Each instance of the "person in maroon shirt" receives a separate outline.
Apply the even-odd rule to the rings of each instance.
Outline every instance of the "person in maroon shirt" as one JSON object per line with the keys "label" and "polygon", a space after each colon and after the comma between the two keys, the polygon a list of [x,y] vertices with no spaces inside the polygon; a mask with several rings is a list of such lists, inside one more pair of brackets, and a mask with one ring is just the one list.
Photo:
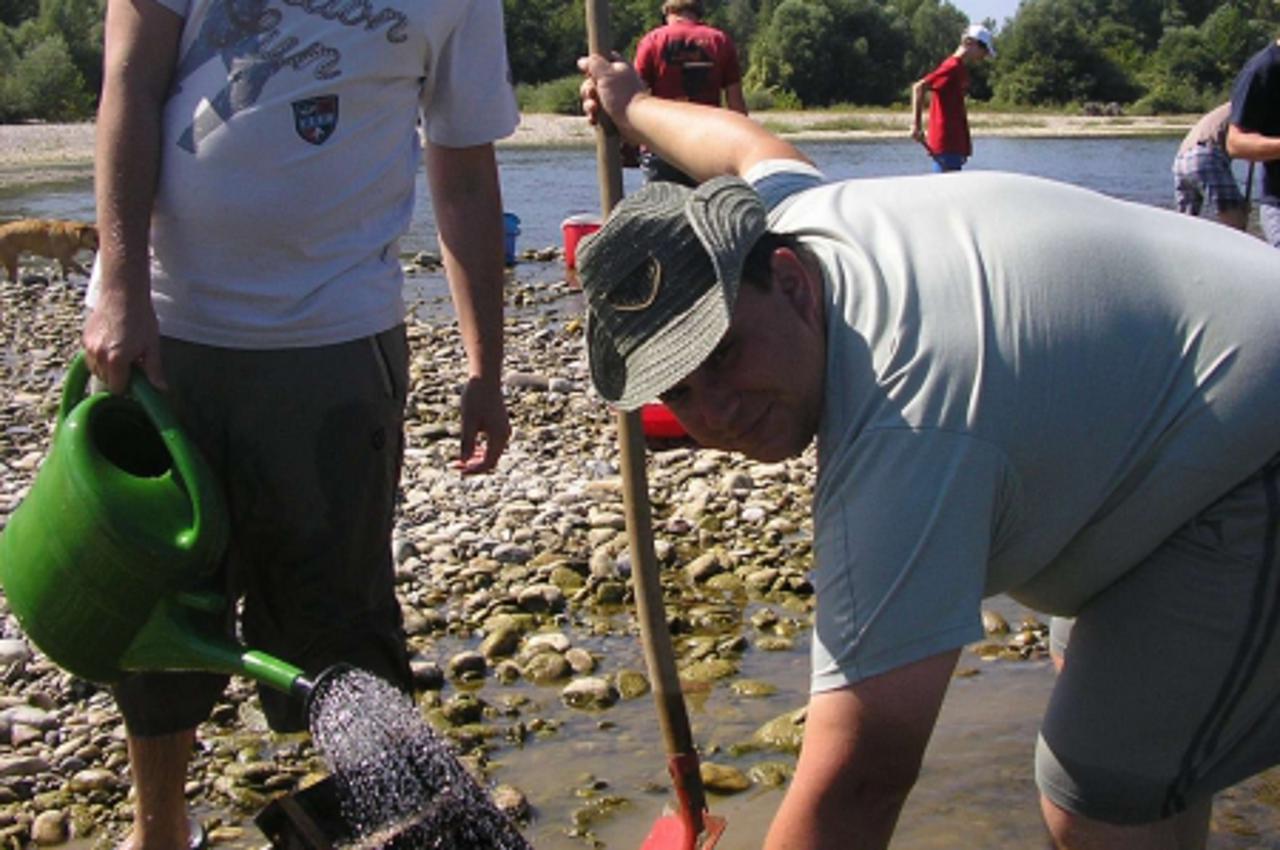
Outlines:
{"label": "person in maroon shirt", "polygon": [[[666,0],[661,8],[666,23],[646,33],[638,43],[634,65],[652,94],[662,98],[689,101],[714,106],[725,106],[745,115],[747,110],[742,88],[742,76],[735,44],[729,34],[701,22],[705,12],[703,0]],[[662,180],[694,185],[694,181],[682,172],[663,161],[651,151],[642,150],[640,158],[647,181]]]}
{"label": "person in maroon shirt", "polygon": [[[967,29],[958,48],[931,72],[916,82],[912,88],[913,138],[925,145],[934,161],[934,170],[940,172],[959,171],[972,152],[965,100],[970,84],[968,67],[995,55],[992,36],[987,27],[972,23]],[[927,137],[921,126],[925,91],[931,95]]]}

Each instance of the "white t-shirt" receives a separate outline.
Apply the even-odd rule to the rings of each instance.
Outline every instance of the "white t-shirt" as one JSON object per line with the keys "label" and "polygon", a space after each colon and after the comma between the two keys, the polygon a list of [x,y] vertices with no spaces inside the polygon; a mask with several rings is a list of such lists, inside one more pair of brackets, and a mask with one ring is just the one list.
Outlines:
{"label": "white t-shirt", "polygon": [[161,171],[152,222],[154,304],[163,334],[201,343],[236,348],[270,348],[327,345],[380,332],[404,320],[397,241],[409,226],[421,157],[416,125],[420,114],[431,142],[456,147],[488,143],[511,133],[519,119],[509,76],[499,0],[160,0],[186,19],[164,119]]}
{"label": "white t-shirt", "polygon": [[982,638],[980,600],[1002,591],[1046,613],[1072,614],[1189,519],[1280,451],[1280,253],[1254,237],[1211,223],[1032,177],[987,172],[821,183],[820,174],[802,165],[771,161],[748,175],[771,206],[770,229],[797,234],[820,261],[826,276],[828,322],[826,396],[818,440],[819,473],[814,508],[818,608],[815,627],[813,688],[826,691]]}

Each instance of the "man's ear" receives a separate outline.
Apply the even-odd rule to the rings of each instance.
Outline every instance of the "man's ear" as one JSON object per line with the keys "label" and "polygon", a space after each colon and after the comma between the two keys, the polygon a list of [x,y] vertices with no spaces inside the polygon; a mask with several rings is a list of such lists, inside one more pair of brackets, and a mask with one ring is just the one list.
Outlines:
{"label": "man's ear", "polygon": [[806,322],[821,324],[821,282],[795,250],[789,247],[778,247],[773,252],[770,259],[772,283],[779,293],[797,312]]}

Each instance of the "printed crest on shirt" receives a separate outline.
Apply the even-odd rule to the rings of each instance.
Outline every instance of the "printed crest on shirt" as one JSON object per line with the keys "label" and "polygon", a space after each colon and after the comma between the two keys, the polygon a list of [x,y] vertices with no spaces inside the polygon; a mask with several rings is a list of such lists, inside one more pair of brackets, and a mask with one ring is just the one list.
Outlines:
{"label": "printed crest on shirt", "polygon": [[323,95],[292,102],[296,131],[303,140],[315,145],[323,144],[333,133],[338,123],[339,107],[337,95]]}

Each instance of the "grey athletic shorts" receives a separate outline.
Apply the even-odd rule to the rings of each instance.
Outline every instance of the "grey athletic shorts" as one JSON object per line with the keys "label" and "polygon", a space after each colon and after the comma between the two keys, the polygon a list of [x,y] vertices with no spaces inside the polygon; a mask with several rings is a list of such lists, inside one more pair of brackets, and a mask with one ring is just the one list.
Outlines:
{"label": "grey athletic shorts", "polygon": [[1132,571],[1085,606],[1071,627],[1064,668],[1050,700],[1037,748],[1036,775],[1041,791],[1060,807],[1102,821],[1120,824],[1146,823],[1175,815],[1194,803],[1280,761],[1280,561],[1276,551],[1280,528],[1280,461],[1278,457],[1184,526]]}
{"label": "grey athletic shorts", "polygon": [[[395,596],[390,540],[403,448],[402,426],[407,380],[407,342],[403,325],[373,337],[326,347],[264,351],[221,349],[164,338],[161,360],[175,413],[223,484],[231,525],[231,546],[212,588],[244,602],[238,626],[244,642],[314,673],[343,660],[407,688],[410,679],[399,605]],[[127,677],[114,691],[130,733],[147,737],[191,729],[206,718],[227,680],[214,674],[144,674]],[[291,731],[307,728],[300,707],[277,692],[261,689],[263,708],[273,728]]]}

